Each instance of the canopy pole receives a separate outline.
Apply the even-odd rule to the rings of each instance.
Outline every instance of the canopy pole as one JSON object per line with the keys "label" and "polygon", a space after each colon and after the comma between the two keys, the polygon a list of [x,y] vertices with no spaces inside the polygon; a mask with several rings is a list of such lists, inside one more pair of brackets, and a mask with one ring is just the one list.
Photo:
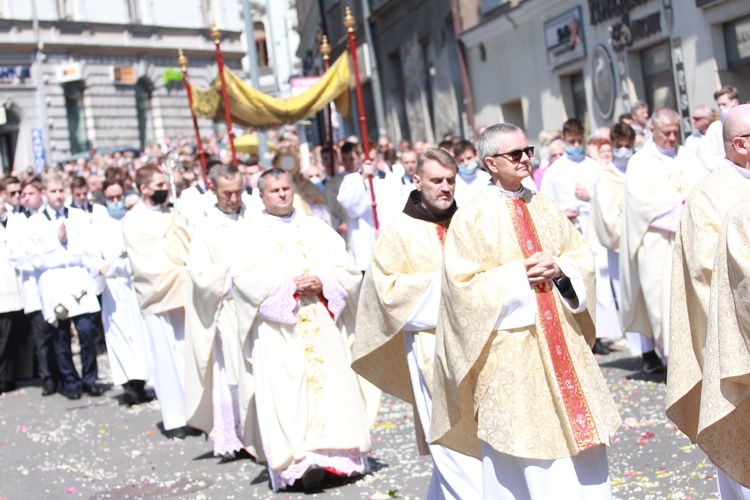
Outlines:
{"label": "canopy pole", "polygon": [[187,71],[188,59],[184,54],[182,49],[178,49],[178,64],[181,68],[185,88],[187,93],[187,97],[195,135],[196,138],[197,150],[200,162],[203,181],[207,188],[211,185],[207,177],[207,164],[202,141],[200,134],[196,116],[193,110],[193,104],[191,88]]}
{"label": "canopy pole", "polygon": [[[356,21],[351,12],[351,10],[347,5],[343,22],[347,29],[351,56],[354,68],[355,82],[355,87],[358,105],[360,128],[362,138],[365,161],[369,161],[369,139],[360,78],[357,57],[354,29]],[[369,183],[372,204],[373,216],[375,230],[379,231],[379,222],[377,212],[377,206],[373,183],[373,179],[370,175],[368,179]]]}
{"label": "canopy pole", "polygon": [[237,161],[236,148],[234,142],[234,135],[232,127],[231,114],[229,106],[228,97],[224,73],[224,69],[223,56],[221,51],[220,42],[222,33],[214,20],[210,33],[215,43],[216,57],[221,84],[222,101],[224,109],[226,125],[232,156],[232,164],[237,167]]}
{"label": "canopy pole", "polygon": [[[332,104],[328,104],[326,107],[327,125],[327,140],[329,147],[329,163],[331,171],[327,174],[331,176],[335,175],[335,169],[334,160],[335,156],[333,140],[332,121]],[[324,72],[327,72],[329,68],[329,63],[331,48],[326,35],[323,35],[320,50],[323,60],[323,68]]]}

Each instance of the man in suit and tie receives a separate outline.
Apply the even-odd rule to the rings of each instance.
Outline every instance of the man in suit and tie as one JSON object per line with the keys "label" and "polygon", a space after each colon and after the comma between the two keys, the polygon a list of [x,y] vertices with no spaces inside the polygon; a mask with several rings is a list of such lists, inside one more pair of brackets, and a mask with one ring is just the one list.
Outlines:
{"label": "man in suit and tie", "polygon": [[[70,399],[80,399],[82,390],[96,397],[103,394],[96,384],[97,370],[95,339],[94,313],[100,310],[96,295],[96,284],[84,264],[89,259],[95,258],[91,253],[94,246],[90,234],[90,224],[83,211],[69,209],[64,206],[65,190],[63,178],[58,173],[49,173],[44,181],[44,193],[47,199],[46,207],[29,218],[29,230],[26,234],[26,245],[30,263],[39,276],[38,284],[44,318],[54,329],[52,345],[61,375],[60,393]],[[71,348],[71,323],[75,324],[81,348],[82,377],[78,374],[73,363]]]}

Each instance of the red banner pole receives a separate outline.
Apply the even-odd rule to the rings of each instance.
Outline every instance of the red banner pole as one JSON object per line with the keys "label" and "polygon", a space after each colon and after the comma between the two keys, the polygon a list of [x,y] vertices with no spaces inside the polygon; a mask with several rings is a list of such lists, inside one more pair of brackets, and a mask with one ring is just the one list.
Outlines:
{"label": "red banner pole", "polygon": [[[356,21],[351,12],[351,10],[347,5],[343,22],[347,29],[351,56],[354,69],[356,94],[359,113],[359,119],[365,157],[366,161],[369,160],[369,137],[367,127],[361,84],[357,59],[354,29],[356,25]],[[369,184],[372,202],[374,224],[376,231],[380,228],[377,214],[377,206],[373,184],[373,179],[371,175],[369,178]]]}
{"label": "red banner pole", "polygon": [[[335,175],[335,168],[334,161],[335,155],[333,142],[332,121],[332,105],[330,104],[326,106],[327,126],[327,139],[330,150],[329,153],[329,163],[331,171],[327,174],[331,176]],[[331,47],[328,42],[327,36],[323,34],[320,50],[323,60],[323,66],[324,72],[327,72],[329,68]]]}
{"label": "red banner pole", "polygon": [[184,54],[182,49],[178,49],[178,64],[181,68],[182,72],[184,85],[187,93],[187,97],[191,114],[192,120],[197,146],[197,150],[200,162],[202,175],[205,185],[208,187],[210,183],[207,177],[206,166],[206,159],[202,141],[200,134],[196,116],[193,110],[193,103],[191,89],[187,71],[188,59]]}
{"label": "red banner pole", "polygon": [[224,74],[224,69],[223,56],[221,51],[220,42],[222,33],[214,21],[210,34],[215,43],[216,53],[216,57],[221,84],[222,101],[224,109],[226,125],[230,144],[233,165],[237,166],[237,160],[236,149],[234,141],[234,134],[232,128],[231,114],[228,99]]}

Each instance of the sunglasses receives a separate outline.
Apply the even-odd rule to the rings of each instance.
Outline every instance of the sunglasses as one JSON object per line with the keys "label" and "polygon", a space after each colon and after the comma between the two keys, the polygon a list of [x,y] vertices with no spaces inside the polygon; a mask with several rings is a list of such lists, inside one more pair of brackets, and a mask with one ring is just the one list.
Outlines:
{"label": "sunglasses", "polygon": [[15,190],[17,191],[8,191],[9,196],[11,196],[11,197],[19,195],[22,192],[19,190]]}
{"label": "sunglasses", "polygon": [[523,154],[526,154],[528,158],[532,158],[534,155],[534,146],[527,146],[525,148],[504,153],[498,153],[490,156],[494,158],[498,156],[505,156],[509,158],[513,162],[518,162],[522,160]]}

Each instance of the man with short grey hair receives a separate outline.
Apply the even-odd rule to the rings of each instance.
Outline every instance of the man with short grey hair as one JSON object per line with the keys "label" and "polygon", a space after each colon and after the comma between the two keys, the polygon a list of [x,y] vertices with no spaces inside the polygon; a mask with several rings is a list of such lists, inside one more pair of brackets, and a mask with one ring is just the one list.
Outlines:
{"label": "man with short grey hair", "polygon": [[436,331],[435,365],[432,390],[433,406],[430,441],[482,460],[483,473],[482,496],[495,499],[540,498],[611,498],[606,447],[622,421],[591,350],[596,334],[593,322],[595,303],[594,263],[589,244],[571,224],[556,201],[521,185],[530,174],[533,150],[521,128],[507,123],[489,127],[479,139],[479,152],[494,182],[454,214],[444,242],[440,311]]}
{"label": "man with short grey hair", "polygon": [[626,180],[620,253],[621,309],[623,331],[640,333],[644,372],[653,373],[663,371],[663,363],[654,348],[660,349],[665,361],[669,351],[669,326],[670,282],[673,245],[684,201],[692,189],[707,173],[697,156],[686,148],[678,145],[680,133],[680,117],[673,109],[661,108],[655,111],[651,119],[653,139],[629,160]]}

